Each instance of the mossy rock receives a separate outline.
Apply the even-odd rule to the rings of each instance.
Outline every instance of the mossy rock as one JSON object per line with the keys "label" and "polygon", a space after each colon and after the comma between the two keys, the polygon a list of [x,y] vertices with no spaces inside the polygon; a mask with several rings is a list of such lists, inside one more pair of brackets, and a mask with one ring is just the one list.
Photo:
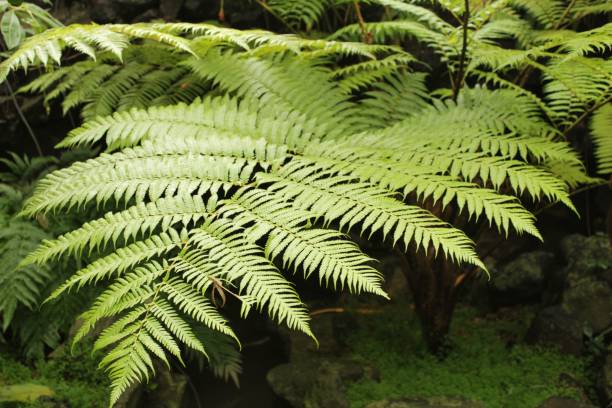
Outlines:
{"label": "mossy rock", "polygon": [[609,242],[608,237],[602,234],[588,237],[578,234],[574,234],[564,238],[561,244],[561,249],[568,266],[570,280],[587,276],[592,276],[606,281],[612,286],[612,253]]}
{"label": "mossy rock", "polygon": [[50,397],[54,395],[54,391],[50,388],[44,385],[25,383],[27,384],[21,384],[0,386],[0,402],[33,402],[43,397]]}
{"label": "mossy rock", "polygon": [[428,398],[407,398],[391,399],[374,402],[366,406],[366,408],[482,408],[486,407],[482,403],[462,398],[452,397],[430,397]]}
{"label": "mossy rock", "polygon": [[349,408],[350,404],[346,397],[345,387],[347,383],[359,380],[364,377],[374,378],[371,367],[364,367],[360,363],[345,359],[324,358],[312,356],[310,359],[301,359],[297,361],[277,366],[268,372],[267,380],[271,387],[277,395],[285,399],[292,407],[299,408]]}
{"label": "mossy rock", "polygon": [[500,268],[499,272],[494,274],[491,283],[491,287],[493,294],[494,303],[498,306],[505,306],[529,303],[535,303],[540,301],[545,286],[546,272],[552,265],[555,258],[554,254],[543,251],[535,251],[528,253],[522,254],[514,260]]}
{"label": "mossy rock", "polygon": [[573,283],[564,293],[562,307],[569,313],[577,317],[578,320],[590,326],[596,333],[600,332],[608,327],[612,324],[612,290],[607,283],[587,276]]}
{"label": "mossy rock", "polygon": [[561,397],[551,397],[542,403],[538,408],[597,408],[593,405],[589,404],[580,402],[569,398]]}

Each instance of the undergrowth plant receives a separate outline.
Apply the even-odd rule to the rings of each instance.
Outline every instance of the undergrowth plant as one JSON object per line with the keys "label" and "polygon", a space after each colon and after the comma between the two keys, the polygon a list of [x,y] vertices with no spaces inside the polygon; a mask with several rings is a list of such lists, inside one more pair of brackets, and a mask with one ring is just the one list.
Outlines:
{"label": "undergrowth plant", "polygon": [[[241,31],[207,24],[143,23],[128,25],[75,25],[53,29],[28,39],[0,65],[0,80],[13,70],[43,65],[50,71],[28,84],[21,92],[43,92],[47,103],[61,97],[64,113],[80,107],[84,124],[70,132],[58,147],[103,146],[106,152],[43,177],[21,212],[25,216],[97,209],[106,213],[57,238],[46,240],[20,264],[25,268],[71,257],[92,259],[49,296],[49,302],[88,285],[103,288],[81,319],[75,342],[103,325],[93,349],[106,351],[101,364],[111,378],[111,406],[131,384],[148,379],[159,361],[183,361],[184,348],[214,357],[218,336],[239,342],[218,300],[231,298],[240,304],[243,318],[253,309],[312,337],[308,311],[283,271],[300,273],[334,289],[385,296],[380,273],[347,233],[383,242],[407,258],[407,272],[430,349],[438,352],[448,331],[457,288],[471,277],[487,272],[472,239],[481,227],[496,229],[501,235],[528,234],[541,239],[532,212],[539,203],[561,203],[574,211],[570,190],[581,184],[594,182],[566,138],[594,111],[599,111],[592,124],[604,172],[609,160],[604,115],[612,81],[608,62],[602,56],[609,50],[610,25],[572,32],[568,27],[592,13],[608,11],[604,2],[549,1],[540,9],[520,1],[438,2],[432,10],[422,2],[379,1],[341,3],[356,19],[324,40],[258,30]],[[428,91],[423,65],[405,40],[409,39],[431,48],[436,60],[426,62],[443,68],[450,87]],[[76,51],[92,58],[58,68],[63,53]],[[296,15],[278,8],[302,3],[275,1],[265,5],[278,17]],[[288,27],[312,26],[325,11],[313,10],[305,20],[288,23]],[[537,78],[541,93],[524,86]],[[378,12],[383,21],[367,22],[365,18]]]}
{"label": "undergrowth plant", "polygon": [[35,220],[24,219],[17,216],[20,210],[36,179],[60,165],[66,158],[59,160],[53,157],[38,157],[31,159],[12,154],[10,158],[0,158],[0,165],[6,168],[6,172],[0,172],[0,266],[0,318],[3,337],[18,345],[21,353],[28,360],[38,359],[44,356],[46,349],[54,349],[59,345],[77,316],[86,293],[76,296],[67,297],[49,308],[40,309],[40,304],[50,293],[48,288],[58,285],[75,271],[75,265],[66,258],[50,265],[32,265],[18,270],[19,263],[45,239],[51,239],[57,234],[76,227],[78,224],[70,222],[70,217],[66,217],[63,222],[51,221],[41,215]]}

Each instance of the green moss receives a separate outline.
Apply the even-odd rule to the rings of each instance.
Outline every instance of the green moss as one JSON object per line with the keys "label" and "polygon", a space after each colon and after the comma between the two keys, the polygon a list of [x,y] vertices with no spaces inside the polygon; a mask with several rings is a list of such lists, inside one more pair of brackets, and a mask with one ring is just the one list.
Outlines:
{"label": "green moss", "polygon": [[17,361],[7,353],[0,353],[0,387],[10,385],[29,383],[43,385],[52,389],[54,393],[53,397],[31,403],[6,403],[2,406],[13,407],[46,408],[58,406],[102,408],[108,406],[108,381],[102,372],[97,369],[97,362],[88,354],[78,349],[73,356],[56,351],[55,356],[45,361],[41,360],[36,362],[31,366],[27,366]]}
{"label": "green moss", "polygon": [[528,314],[501,319],[481,319],[476,317],[473,311],[465,309],[458,310],[453,325],[453,350],[443,362],[427,353],[421,340],[418,323],[407,307],[399,307],[392,313],[385,313],[376,317],[360,318],[359,329],[350,334],[348,341],[356,358],[376,362],[381,374],[381,382],[366,380],[352,384],[347,391],[352,407],[360,408],[372,401],[396,397],[425,396],[460,396],[485,403],[488,408],[522,407],[527,408],[536,407],[545,399],[553,395],[579,398],[579,390],[564,384],[558,379],[563,372],[579,382],[585,382],[586,362],[573,356],[562,355],[554,350],[522,345],[511,345],[515,339],[521,338],[526,326]]}

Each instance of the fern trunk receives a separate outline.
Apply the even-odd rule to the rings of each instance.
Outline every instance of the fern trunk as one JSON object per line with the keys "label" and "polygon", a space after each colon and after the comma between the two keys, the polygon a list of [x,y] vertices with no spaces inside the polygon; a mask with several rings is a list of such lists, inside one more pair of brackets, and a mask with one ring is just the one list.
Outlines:
{"label": "fern trunk", "polygon": [[435,258],[421,254],[407,258],[402,253],[402,257],[405,261],[403,270],[412,291],[415,309],[421,324],[423,340],[431,353],[438,355],[444,355],[448,344],[448,338],[452,317],[456,303],[456,287],[457,267],[453,264],[440,257]]}

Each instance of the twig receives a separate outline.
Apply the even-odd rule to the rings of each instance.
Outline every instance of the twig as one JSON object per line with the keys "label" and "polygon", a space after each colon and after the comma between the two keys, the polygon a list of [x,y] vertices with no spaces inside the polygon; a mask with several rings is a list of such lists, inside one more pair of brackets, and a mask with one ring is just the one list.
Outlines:
{"label": "twig", "polygon": [[340,307],[333,308],[324,308],[315,310],[310,313],[311,317],[324,314],[331,313],[341,313],[350,312],[354,313],[367,315],[381,313],[381,310],[377,309],[369,308],[363,308],[351,309]]}
{"label": "twig", "polygon": [[453,101],[456,101],[463,83],[464,79],[464,73],[465,61],[467,52],[468,38],[468,28],[470,16],[469,0],[465,0],[465,10],[463,22],[463,40],[462,47],[459,64],[459,67],[456,80],[454,81],[453,90]]}

